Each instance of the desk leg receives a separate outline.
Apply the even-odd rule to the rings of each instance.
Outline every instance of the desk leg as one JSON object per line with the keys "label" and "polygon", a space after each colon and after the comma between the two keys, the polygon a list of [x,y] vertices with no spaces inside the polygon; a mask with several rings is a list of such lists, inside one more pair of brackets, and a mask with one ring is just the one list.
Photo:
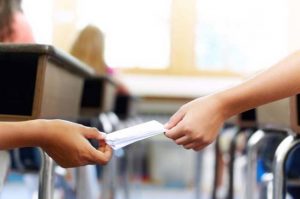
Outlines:
{"label": "desk leg", "polygon": [[214,199],[218,198],[217,197],[217,191],[219,183],[220,175],[221,177],[220,169],[219,169],[221,166],[220,158],[221,154],[220,147],[219,141],[220,143],[220,136],[218,136],[215,143],[215,159],[214,172],[213,185],[212,190],[212,194],[211,198]]}

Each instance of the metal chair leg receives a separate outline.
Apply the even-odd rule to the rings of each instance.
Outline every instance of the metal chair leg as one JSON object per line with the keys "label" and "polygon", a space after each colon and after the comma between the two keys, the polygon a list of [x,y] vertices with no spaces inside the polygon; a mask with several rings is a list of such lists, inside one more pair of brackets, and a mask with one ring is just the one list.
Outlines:
{"label": "metal chair leg", "polygon": [[273,167],[274,171],[273,192],[273,199],[281,199],[285,198],[285,186],[286,182],[285,173],[285,166],[286,160],[289,154],[295,146],[300,144],[300,139],[292,135],[289,136],[283,140],[277,149],[275,155],[274,163]]}
{"label": "metal chair leg", "polygon": [[124,165],[125,167],[123,175],[123,179],[124,195],[124,199],[129,199],[130,197],[130,169],[128,168],[132,168],[129,163],[128,151],[127,150],[123,150],[125,151],[125,163]]}
{"label": "metal chair leg", "polygon": [[203,152],[197,152],[196,155],[195,172],[195,199],[200,199],[200,195],[201,187],[200,189],[201,182],[202,166]]}
{"label": "metal chair leg", "polygon": [[51,158],[43,151],[41,151],[42,157],[42,163],[40,171],[39,182],[39,186],[38,199],[49,199],[53,198],[54,186],[54,164],[55,164],[52,158]]}
{"label": "metal chair leg", "polygon": [[103,182],[101,198],[106,199],[115,199],[116,197],[116,193],[117,189],[116,185],[117,167],[117,161],[116,156],[113,156],[109,163],[103,169]]}
{"label": "metal chair leg", "polygon": [[258,149],[262,140],[266,137],[266,133],[262,130],[258,130],[252,135],[248,142],[247,147],[247,153],[248,151],[247,160],[247,171],[246,190],[246,199],[254,199],[253,194],[257,193],[256,192],[256,181],[257,161],[257,157]]}
{"label": "metal chair leg", "polygon": [[[212,192],[212,199],[216,199],[217,198],[218,182],[222,175],[222,174],[219,169],[221,166],[221,161],[219,157],[220,157],[222,152],[221,153],[220,146],[220,136],[218,136],[216,141],[215,148],[215,159],[214,172],[214,176]],[[231,145],[230,150],[233,151],[232,146],[233,141],[232,140],[234,140],[234,136],[239,133],[240,129],[241,128],[235,127],[231,127],[234,128],[234,135],[232,139],[231,141]],[[228,196],[232,194],[230,193],[229,193],[231,188],[229,187],[228,193],[227,197],[230,197]],[[230,163],[229,162],[229,166],[234,164]],[[229,173],[231,169],[229,167]],[[234,147],[235,148],[235,145],[234,143]],[[234,149],[234,151],[236,150]]]}
{"label": "metal chair leg", "polygon": [[[117,186],[116,179],[118,174],[117,173],[117,158],[114,154],[109,164],[104,167],[103,183],[103,187],[102,198],[107,199],[112,199],[116,198],[116,194]],[[113,131],[113,127],[108,117],[105,113],[103,113],[99,115],[99,120],[103,126],[103,128],[104,132],[109,133],[110,133]]]}
{"label": "metal chair leg", "polygon": [[230,159],[228,166],[229,174],[229,180],[227,196],[226,198],[229,199],[233,199],[234,197],[234,168],[235,158],[236,146],[237,138],[240,133],[242,133],[241,129],[237,128],[237,129],[232,138],[230,145],[229,153]]}
{"label": "metal chair leg", "polygon": [[3,188],[6,176],[10,166],[10,160],[9,153],[6,151],[0,151],[0,193],[2,189]]}
{"label": "metal chair leg", "polygon": [[217,157],[219,157],[221,152],[220,153],[219,139],[219,135],[216,140],[215,147],[215,157],[214,174],[213,184],[212,193],[212,197],[211,197],[212,199],[216,199],[217,195],[216,197],[218,185],[218,180],[220,177],[220,173],[218,167],[219,169],[220,163],[220,159]]}

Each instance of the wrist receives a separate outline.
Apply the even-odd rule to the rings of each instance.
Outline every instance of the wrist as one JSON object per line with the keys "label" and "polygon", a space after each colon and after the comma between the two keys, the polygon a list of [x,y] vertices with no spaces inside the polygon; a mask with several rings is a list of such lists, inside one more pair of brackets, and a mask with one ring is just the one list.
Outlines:
{"label": "wrist", "polygon": [[224,92],[220,92],[220,93],[213,94],[211,97],[215,100],[216,105],[220,115],[224,121],[228,119],[234,115],[235,115],[234,106],[232,106],[233,102],[228,98]]}
{"label": "wrist", "polygon": [[27,128],[25,129],[28,129],[26,133],[28,134],[27,139],[28,145],[36,147],[41,147],[46,144],[47,130],[47,120],[41,119],[34,119],[36,120],[27,121],[25,125],[27,125]]}

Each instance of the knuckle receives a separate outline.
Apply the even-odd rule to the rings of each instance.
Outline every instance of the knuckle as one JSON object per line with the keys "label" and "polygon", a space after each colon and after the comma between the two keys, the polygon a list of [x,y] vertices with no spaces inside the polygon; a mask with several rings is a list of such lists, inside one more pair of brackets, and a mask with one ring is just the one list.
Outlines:
{"label": "knuckle", "polygon": [[110,159],[106,158],[102,161],[102,165],[107,165],[109,161],[109,160]]}
{"label": "knuckle", "polygon": [[109,157],[104,156],[106,157],[103,158],[103,161],[106,165],[109,161]]}
{"label": "knuckle", "polygon": [[83,158],[79,160],[78,163],[79,166],[83,166],[89,164],[91,161],[90,160],[86,158]]}
{"label": "knuckle", "polygon": [[188,138],[190,140],[195,140],[196,136],[197,136],[195,132],[193,132],[193,131],[189,126],[185,126],[184,129],[185,134]]}
{"label": "knuckle", "polygon": [[182,132],[183,130],[184,134],[190,136],[192,132],[188,125],[183,125],[182,128]]}
{"label": "knuckle", "polygon": [[101,158],[100,160],[100,157],[97,161],[97,163],[103,165],[107,165],[109,161],[109,158],[108,157],[105,157]]}
{"label": "knuckle", "polygon": [[183,145],[184,148],[188,150],[189,148],[190,150],[190,147],[186,145]]}
{"label": "knuckle", "polygon": [[194,141],[198,140],[198,138],[197,134],[190,131],[189,130],[186,134],[187,138],[190,142],[194,142]]}
{"label": "knuckle", "polygon": [[63,168],[69,168],[73,166],[75,164],[71,162],[64,162],[59,165]]}
{"label": "knuckle", "polygon": [[64,168],[68,168],[68,165],[64,163],[61,163],[60,166]]}
{"label": "knuckle", "polygon": [[193,141],[197,141],[198,139],[197,135],[195,134],[190,134],[190,140]]}
{"label": "knuckle", "polygon": [[203,137],[202,142],[204,145],[208,145],[212,143],[212,140],[211,140],[207,138],[204,138]]}
{"label": "knuckle", "polygon": [[93,132],[98,132],[98,129],[96,127],[92,127],[91,130],[95,131]]}
{"label": "knuckle", "polygon": [[175,140],[175,143],[178,145],[180,145],[181,141],[180,143],[180,140]]}
{"label": "knuckle", "polygon": [[89,163],[90,158],[82,153],[83,154],[78,154],[77,159],[78,160],[76,160],[79,165],[81,166],[87,163],[88,161]]}
{"label": "knuckle", "polygon": [[174,140],[175,136],[175,135],[169,133],[165,133],[166,137],[167,137]]}

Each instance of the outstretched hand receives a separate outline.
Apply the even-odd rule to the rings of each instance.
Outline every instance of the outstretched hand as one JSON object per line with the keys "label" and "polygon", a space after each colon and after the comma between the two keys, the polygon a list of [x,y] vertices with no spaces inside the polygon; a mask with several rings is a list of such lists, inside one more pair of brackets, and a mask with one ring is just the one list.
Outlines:
{"label": "outstretched hand", "polygon": [[215,140],[225,120],[225,116],[222,114],[223,112],[221,104],[215,98],[211,96],[206,96],[208,97],[199,98],[192,101],[182,106],[170,119],[165,125],[166,130],[165,135],[176,142],[176,144],[181,145],[187,149],[192,149],[197,151],[202,149],[211,143]]}
{"label": "outstretched hand", "polygon": [[[41,148],[51,157],[56,161],[56,163],[63,167],[72,167],[81,166],[89,164],[99,164],[103,165],[108,163],[111,158],[112,154],[112,150],[110,146],[105,143],[104,136],[95,128],[86,127],[82,125],[62,120],[43,120],[44,132],[42,132],[43,138],[44,139],[41,143]],[[100,148],[96,149],[91,145],[87,139],[95,139],[99,141]]]}

